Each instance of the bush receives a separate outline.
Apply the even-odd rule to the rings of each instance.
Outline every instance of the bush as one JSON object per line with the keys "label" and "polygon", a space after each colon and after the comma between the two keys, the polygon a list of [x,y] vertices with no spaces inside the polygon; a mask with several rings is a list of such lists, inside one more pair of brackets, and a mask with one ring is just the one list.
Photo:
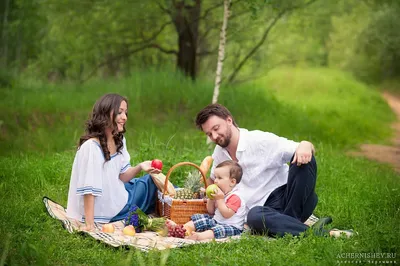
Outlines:
{"label": "bush", "polygon": [[8,71],[5,69],[0,69],[0,87],[6,88],[11,87],[13,86],[15,78],[13,74],[12,74]]}

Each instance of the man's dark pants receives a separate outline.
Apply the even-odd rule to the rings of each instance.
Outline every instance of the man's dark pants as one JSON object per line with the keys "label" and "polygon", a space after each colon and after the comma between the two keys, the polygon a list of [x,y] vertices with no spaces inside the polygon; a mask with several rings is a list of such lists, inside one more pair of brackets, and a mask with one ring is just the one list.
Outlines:
{"label": "man's dark pants", "polygon": [[296,236],[302,232],[304,232],[309,228],[304,223],[312,213],[316,206],[318,201],[318,197],[315,193],[315,189],[317,174],[317,166],[314,155],[311,161],[307,164],[299,166],[295,164],[290,165],[287,184],[277,188],[272,192],[263,206],[256,206],[249,211],[247,218],[247,223],[254,233],[267,233],[274,236],[283,236],[286,232]]}

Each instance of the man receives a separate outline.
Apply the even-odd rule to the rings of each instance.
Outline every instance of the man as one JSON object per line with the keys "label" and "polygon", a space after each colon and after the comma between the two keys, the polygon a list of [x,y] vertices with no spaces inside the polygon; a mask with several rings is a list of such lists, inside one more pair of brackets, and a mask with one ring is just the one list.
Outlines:
{"label": "man", "polygon": [[[248,212],[247,223],[253,232],[262,233],[279,236],[289,233],[296,236],[309,229],[304,223],[312,213],[316,206],[318,199],[315,190],[317,174],[317,167],[314,155],[314,145],[307,141],[295,142],[270,133],[257,130],[249,132],[247,129],[239,128],[229,110],[220,104],[212,104],[207,106],[198,113],[196,119],[196,126],[200,129],[217,145],[212,156],[214,160],[209,183],[213,183],[215,166],[226,160],[233,160],[239,163],[243,169],[243,176],[240,185],[241,196],[245,200]],[[321,220],[319,226],[331,222],[331,218]]]}

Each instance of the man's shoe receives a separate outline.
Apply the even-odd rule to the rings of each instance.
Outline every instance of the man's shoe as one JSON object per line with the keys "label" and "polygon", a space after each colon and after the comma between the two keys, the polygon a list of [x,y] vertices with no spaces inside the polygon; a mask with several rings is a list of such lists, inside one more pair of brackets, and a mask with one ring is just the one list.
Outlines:
{"label": "man's shoe", "polygon": [[332,218],[330,217],[322,217],[315,223],[311,226],[312,230],[318,235],[325,235],[323,234],[327,233],[325,229],[324,231],[324,226],[328,224],[332,223]]}

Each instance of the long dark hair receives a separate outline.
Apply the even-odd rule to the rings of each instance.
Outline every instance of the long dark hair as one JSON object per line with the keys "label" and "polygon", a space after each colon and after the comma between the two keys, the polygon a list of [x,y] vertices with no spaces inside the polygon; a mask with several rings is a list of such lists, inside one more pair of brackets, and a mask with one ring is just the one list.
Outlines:
{"label": "long dark hair", "polygon": [[[107,144],[105,129],[111,126],[113,138],[115,142],[117,149],[119,153],[123,146],[123,133],[125,133],[125,126],[122,132],[118,132],[116,122],[115,124],[115,119],[119,112],[120,105],[122,101],[125,101],[128,106],[128,102],[126,98],[117,94],[106,94],[99,99],[94,105],[91,113],[88,120],[86,122],[85,134],[80,137],[78,148],[87,140],[93,138],[98,138],[106,161],[110,161],[111,157]],[[112,120],[110,115],[112,112]]]}

